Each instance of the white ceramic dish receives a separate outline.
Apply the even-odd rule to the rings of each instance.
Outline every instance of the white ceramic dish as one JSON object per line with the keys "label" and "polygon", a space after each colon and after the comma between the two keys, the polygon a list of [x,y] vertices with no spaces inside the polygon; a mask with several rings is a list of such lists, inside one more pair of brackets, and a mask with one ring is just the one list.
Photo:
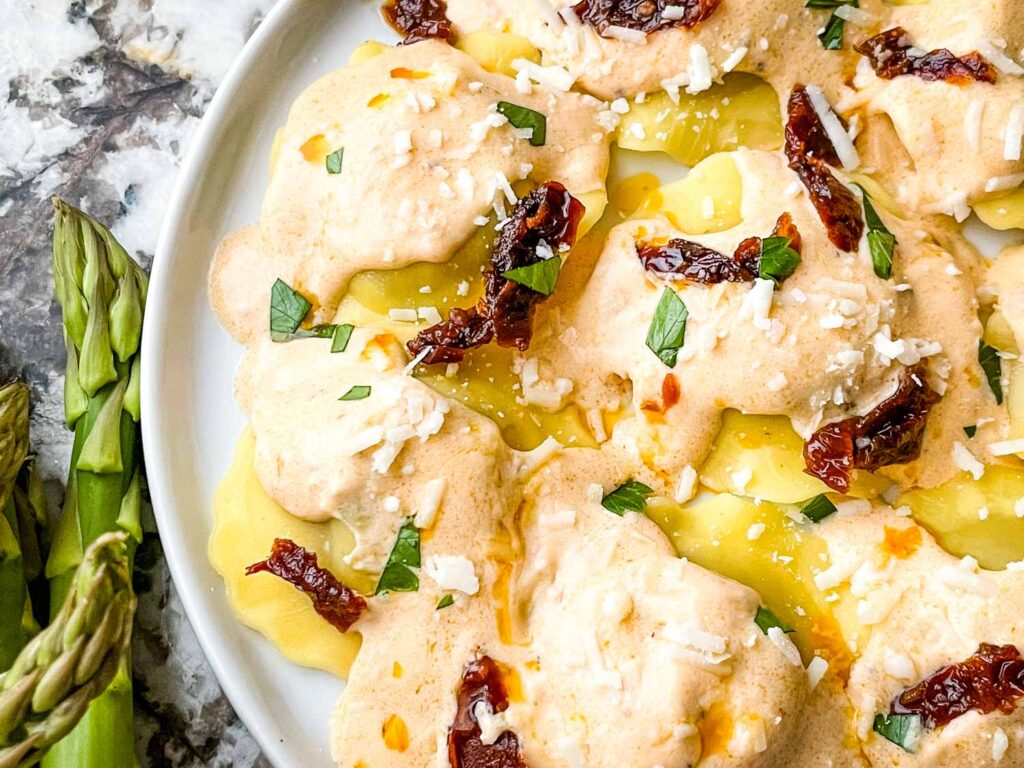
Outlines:
{"label": "white ceramic dish", "polygon": [[326,674],[305,669],[285,661],[266,640],[234,619],[226,599],[223,584],[207,560],[207,544],[211,530],[210,500],[230,461],[246,420],[232,397],[232,377],[242,351],[217,324],[207,301],[206,278],[212,256],[222,236],[239,226],[257,221],[267,180],[268,153],[276,129],[285,122],[288,107],[304,87],[323,74],[343,66],[352,50],[367,38],[397,39],[380,18],[377,4],[355,0],[280,0],[259,28],[220,87],[185,161],[166,215],[154,263],[143,342],[143,434],[151,493],[168,563],[188,615],[228,697],[271,761],[279,768],[319,768],[333,765],[328,750],[328,716],[344,683]]}
{"label": "white ceramic dish", "polygon": [[[396,39],[380,18],[377,2],[365,0],[281,0],[256,33],[218,91],[182,169],[166,217],[154,265],[143,342],[143,433],[150,489],[168,562],[187,612],[220,681],[239,714],[277,768],[326,768],[332,764],[328,747],[328,715],[344,683],[327,675],[287,663],[262,636],[238,623],[227,604],[222,583],[206,557],[211,528],[210,502],[215,488],[226,471],[245,421],[232,396],[232,378],[242,350],[217,324],[207,302],[206,277],[215,248],[227,232],[257,220],[267,180],[267,159],[274,133],[285,120],[290,103],[315,78],[344,64],[350,52],[365,39]],[[645,169],[666,171],[663,176],[679,176],[679,167],[652,157],[634,157],[613,166],[613,174]],[[969,233],[988,255],[995,254],[1006,239],[973,224]]]}

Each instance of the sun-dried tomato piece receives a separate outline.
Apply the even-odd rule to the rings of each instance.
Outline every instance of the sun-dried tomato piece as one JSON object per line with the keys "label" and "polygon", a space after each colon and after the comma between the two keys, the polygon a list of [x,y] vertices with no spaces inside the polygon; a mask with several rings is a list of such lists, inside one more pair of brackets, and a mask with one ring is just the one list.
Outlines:
{"label": "sun-dried tomato piece", "polygon": [[914,75],[926,81],[943,81],[958,85],[966,85],[973,81],[995,84],[997,77],[996,68],[977,51],[959,57],[946,49],[939,49],[916,55],[906,30],[901,27],[894,27],[870,38],[853,47],[869,60],[877,76],[884,79],[892,79],[905,75]]}
{"label": "sun-dried tomato piece", "polygon": [[787,156],[792,163],[794,157],[803,159],[815,157],[833,166],[840,166],[840,160],[834,147],[804,85],[797,85],[792,92],[788,104],[788,117],[785,129],[785,139]]}
{"label": "sun-dried tomato piece", "polygon": [[751,249],[747,240],[742,242],[734,257],[681,238],[673,238],[665,245],[637,244],[637,254],[646,271],[671,279],[682,279],[705,284],[715,284],[723,282],[751,282],[758,276],[757,265],[761,249],[759,238],[748,238],[754,243]]}
{"label": "sun-dried tomato piece", "polygon": [[444,0],[389,0],[382,6],[382,13],[389,24],[399,32],[406,35],[401,44],[409,44],[429,39],[439,39],[452,43],[455,37],[451,22],[446,15],[447,7]]}
{"label": "sun-dried tomato piece", "polygon": [[788,212],[784,212],[779,217],[774,228],[773,233],[775,236],[789,238],[789,247],[799,254],[802,250],[802,239],[798,229],[794,223],[791,216]]}
{"label": "sun-dried tomato piece", "polygon": [[542,242],[556,252],[571,247],[575,241],[578,225],[585,212],[585,207],[558,182],[548,182],[518,201],[509,219],[502,228],[492,254],[490,270],[485,275],[486,286],[485,299],[489,306],[497,343],[502,346],[527,350],[532,334],[532,322],[535,306],[546,297],[541,294],[502,275],[508,271],[536,263],[541,260],[538,249]]}
{"label": "sun-dried tomato piece", "polygon": [[275,539],[269,558],[249,566],[246,570],[247,575],[265,572],[272,573],[309,595],[318,614],[341,632],[345,632],[356,622],[367,606],[365,600],[351,589],[340,582],[329,570],[319,567],[316,554],[307,550],[288,539]]}
{"label": "sun-dried tomato piece", "polygon": [[982,643],[975,654],[964,661],[943,667],[924,680],[907,689],[892,702],[891,714],[920,714],[924,726],[930,728],[940,727],[971,710],[977,710],[984,714],[998,710],[1005,714],[1011,714],[1024,696],[1024,660],[1016,646]]}
{"label": "sun-dried tomato piece", "polygon": [[447,320],[421,332],[406,345],[415,357],[427,350],[424,363],[456,362],[462,359],[465,351],[496,340],[500,346],[527,349],[532,337],[533,317],[536,305],[545,299],[544,295],[502,275],[508,271],[538,263],[543,257],[537,252],[542,243],[556,252],[571,247],[575,241],[578,225],[585,211],[583,204],[571,195],[561,183],[550,181],[520,199],[501,230],[491,256],[491,263],[485,274],[485,295],[477,305],[467,310],[453,308]]}
{"label": "sun-dried tomato piece", "polygon": [[[572,8],[583,22],[602,32],[609,26],[622,27],[641,31],[648,34],[661,29],[672,27],[692,28],[712,15],[722,0],[582,0]],[[663,12],[667,6],[682,8],[681,18],[665,18]]]}
{"label": "sun-dried tomato piece", "polygon": [[464,357],[466,351],[488,343],[494,338],[494,328],[490,317],[480,313],[480,306],[475,306],[468,309],[453,308],[449,313],[448,320],[424,330],[407,343],[408,348],[415,357],[427,350],[426,354],[421,361],[425,364],[447,363],[460,362]]}
{"label": "sun-dried tomato piece", "polygon": [[896,392],[862,417],[853,417],[823,426],[813,434],[804,446],[805,472],[821,480],[832,489],[844,493],[849,490],[853,469],[875,470],[888,465],[912,461],[919,457],[928,413],[941,397],[928,385],[925,364],[919,363],[901,371]]}
{"label": "sun-dried tomato piece", "polygon": [[[682,238],[674,238],[664,245],[637,243],[636,249],[638,257],[646,270],[668,279],[681,279],[704,284],[715,284],[723,282],[752,282],[758,277],[762,247],[762,237],[749,237],[740,242],[732,256],[728,256],[715,250]],[[789,213],[783,213],[777,221],[772,235],[790,238],[790,248],[799,252],[801,245],[800,235]]]}
{"label": "sun-dried tomato piece", "polygon": [[834,176],[826,163],[838,164],[838,156],[817,114],[803,85],[797,85],[791,94],[788,105],[788,117],[785,133],[785,150],[790,166],[798,175],[807,190],[832,243],[845,252],[857,251],[864,227],[860,204],[853,192]]}
{"label": "sun-dried tomato piece", "polygon": [[481,704],[489,709],[493,715],[508,709],[508,694],[497,663],[489,657],[484,656],[467,664],[457,696],[457,713],[448,734],[448,755],[451,768],[527,768],[516,733],[505,731],[491,744],[485,744],[481,739],[481,728],[477,721],[475,711]]}

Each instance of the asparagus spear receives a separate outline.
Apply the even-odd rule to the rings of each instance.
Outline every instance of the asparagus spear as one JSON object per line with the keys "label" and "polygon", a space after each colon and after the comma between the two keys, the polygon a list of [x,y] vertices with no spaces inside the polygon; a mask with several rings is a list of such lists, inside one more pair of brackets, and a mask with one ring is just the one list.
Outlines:
{"label": "asparagus spear", "polygon": [[16,381],[0,387],[0,672],[9,668],[20,650],[29,639],[34,628],[25,575],[23,551],[19,537],[19,524],[14,498],[15,481],[28,452],[28,418],[29,390],[24,384]]}
{"label": "asparagus spear", "polygon": [[[58,611],[70,589],[75,568],[82,561],[83,549],[105,533],[122,530],[131,534],[127,547],[130,566],[135,544],[142,538],[138,518],[140,490],[139,413],[138,388],[139,366],[138,351],[148,279],[103,225],[61,200],[54,200],[55,216],[53,269],[56,293],[62,312],[68,360],[65,384],[65,417],[75,434],[63,516],[54,533],[45,573],[51,581],[51,611]],[[130,662],[126,653],[109,688],[93,701],[81,723],[46,756],[46,768],[130,768],[134,763]]]}
{"label": "asparagus spear", "polygon": [[131,629],[136,602],[131,585],[127,533],[101,535],[87,550],[62,607],[50,624],[23,649],[12,668],[0,680],[0,768],[24,768],[36,764],[49,749],[67,735],[86,712],[90,702],[106,690],[122,665],[130,647]]}

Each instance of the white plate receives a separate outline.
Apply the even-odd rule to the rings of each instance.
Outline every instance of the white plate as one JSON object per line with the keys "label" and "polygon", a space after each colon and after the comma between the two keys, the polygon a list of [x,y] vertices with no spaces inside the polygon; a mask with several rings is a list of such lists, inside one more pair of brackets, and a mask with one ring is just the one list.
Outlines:
{"label": "white plate", "polygon": [[332,765],[328,745],[328,717],[344,683],[328,675],[287,663],[263,637],[233,618],[221,581],[207,559],[207,544],[211,531],[211,498],[226,470],[246,420],[232,397],[232,378],[242,350],[218,325],[207,301],[206,278],[214,250],[225,233],[258,220],[268,173],[268,156],[275,130],[285,122],[288,108],[299,93],[319,76],[344,65],[351,51],[365,39],[396,40],[379,15],[377,4],[355,0],[281,0],[259,28],[218,90],[178,177],[157,248],[147,306],[142,358],[143,436],[150,489],[167,561],[188,615],[230,701],[277,768],[325,768]]}
{"label": "white plate", "polygon": [[[179,176],[161,236],[154,265],[143,342],[143,435],[150,489],[168,563],[192,624],[231,702],[273,763],[280,768],[329,766],[328,716],[344,684],[332,676],[287,663],[262,636],[240,624],[231,614],[222,583],[207,559],[207,544],[211,531],[210,504],[215,488],[226,471],[245,421],[232,396],[232,379],[242,350],[218,325],[207,303],[206,278],[212,256],[221,238],[233,229],[257,221],[267,180],[268,153],[275,132],[295,97],[318,76],[344,65],[350,52],[365,39],[396,39],[380,18],[377,2],[366,0],[280,0],[251,40],[218,91]],[[613,176],[643,168],[661,170],[664,176],[679,176],[679,165],[634,155],[613,164]],[[1008,238],[971,225],[971,236],[991,256]]]}

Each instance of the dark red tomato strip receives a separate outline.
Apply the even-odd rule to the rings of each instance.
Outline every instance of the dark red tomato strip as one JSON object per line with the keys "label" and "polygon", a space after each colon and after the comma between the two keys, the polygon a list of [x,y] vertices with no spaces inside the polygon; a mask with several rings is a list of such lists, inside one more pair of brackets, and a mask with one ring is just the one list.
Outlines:
{"label": "dark red tomato strip", "polygon": [[925,727],[932,728],[943,726],[972,709],[985,714],[998,710],[1005,714],[1012,714],[1024,693],[1024,661],[1015,645],[1000,646],[982,643],[975,654],[964,661],[943,667],[929,677],[906,690],[893,701],[891,709],[892,714],[919,714]]}
{"label": "dark red tomato strip", "polygon": [[[574,6],[574,10],[583,22],[602,32],[609,26],[616,26],[641,31],[648,34],[661,29],[673,27],[692,28],[712,15],[720,4],[722,0],[583,0]],[[682,18],[670,19],[664,17],[663,12],[666,6],[682,8]]]}
{"label": "dark red tomato strip", "polygon": [[833,490],[844,493],[849,490],[853,469],[875,470],[888,465],[912,461],[919,457],[928,414],[940,397],[927,383],[925,364],[920,363],[902,370],[896,392],[863,417],[854,417],[825,425],[815,432],[803,447],[807,473],[820,479]]}
{"label": "dark red tomato strip", "polygon": [[[723,282],[752,282],[759,276],[759,264],[762,248],[762,239],[758,237],[743,239],[731,257],[715,250],[681,238],[674,238],[664,245],[637,243],[636,248],[638,257],[646,270],[669,279],[681,279],[704,284],[715,284]],[[784,213],[778,218],[773,235],[790,238],[790,247],[799,252],[801,245],[801,239],[789,213]]]}
{"label": "dark red tomato strip", "polygon": [[457,709],[456,716],[448,735],[449,762],[452,768],[528,768],[517,737],[511,730],[503,732],[492,745],[484,744],[481,739],[481,729],[473,712],[479,702],[486,702],[494,714],[505,711],[508,707],[508,695],[497,663],[489,657],[484,656],[466,666],[457,696]]}
{"label": "dark red tomato strip", "polygon": [[410,44],[429,39],[439,39],[452,43],[455,37],[451,22],[446,15],[447,7],[444,0],[389,0],[382,6],[382,12],[388,23],[400,33],[406,35],[401,44]]}
{"label": "dark red tomato strip", "polygon": [[275,539],[269,559],[250,565],[246,570],[247,575],[265,572],[272,573],[309,595],[318,614],[341,632],[345,632],[356,622],[367,606],[363,598],[338,580],[329,570],[319,567],[316,554],[307,550],[288,539]]}
{"label": "dark red tomato strip", "polygon": [[864,228],[860,204],[853,193],[833,175],[827,164],[838,164],[838,157],[803,85],[794,88],[788,103],[788,117],[785,133],[785,150],[790,166],[798,175],[807,190],[832,243],[842,251],[852,252],[857,250]]}
{"label": "dark red tomato strip", "polygon": [[872,37],[855,46],[855,50],[869,60],[877,76],[884,79],[892,79],[905,75],[914,75],[926,81],[944,81],[951,84],[964,85],[977,81],[992,84],[996,83],[997,75],[995,67],[977,51],[958,57],[946,49],[937,49],[918,56],[910,55],[913,48],[906,30],[901,27],[895,27]]}
{"label": "dark red tomato strip", "polygon": [[542,241],[556,251],[571,247],[575,241],[578,225],[585,211],[583,204],[569,194],[562,184],[552,180],[520,199],[500,232],[491,257],[491,265],[485,273],[485,296],[474,308],[451,310],[448,320],[424,330],[407,343],[407,347],[415,357],[427,351],[422,361],[427,364],[461,361],[467,349],[475,348],[496,340],[500,346],[527,349],[531,340],[534,310],[545,296],[502,275],[508,271],[536,263],[542,258],[536,250]]}

